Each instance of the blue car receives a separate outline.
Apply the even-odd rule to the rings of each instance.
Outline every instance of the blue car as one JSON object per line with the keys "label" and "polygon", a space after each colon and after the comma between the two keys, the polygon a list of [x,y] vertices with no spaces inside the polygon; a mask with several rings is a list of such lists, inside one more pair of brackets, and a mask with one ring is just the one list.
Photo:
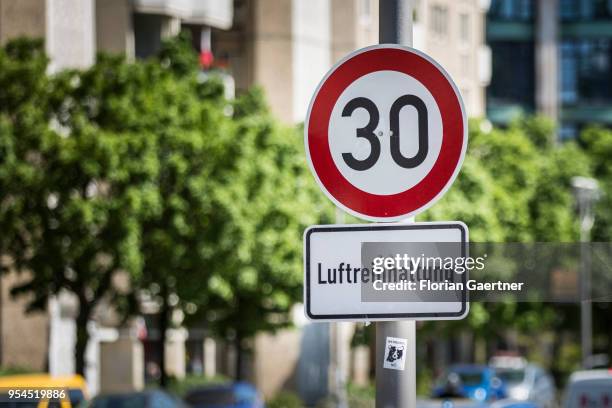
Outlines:
{"label": "blue car", "polygon": [[157,407],[172,408],[187,408],[185,404],[178,398],[161,390],[147,390],[139,392],[98,395],[86,405],[89,408],[153,408]]}
{"label": "blue car", "polygon": [[467,398],[479,401],[487,401],[501,399],[506,397],[506,395],[502,381],[496,377],[494,370],[484,365],[455,365],[451,366],[437,382],[432,393],[435,398]]}
{"label": "blue car", "polygon": [[495,403],[490,406],[492,408],[540,408],[540,406],[532,402],[525,401],[507,400],[503,400]]}
{"label": "blue car", "polygon": [[254,386],[245,382],[238,382],[234,383],[221,384],[199,387],[188,392],[184,398],[185,402],[193,408],[264,408],[263,402],[259,394]]}

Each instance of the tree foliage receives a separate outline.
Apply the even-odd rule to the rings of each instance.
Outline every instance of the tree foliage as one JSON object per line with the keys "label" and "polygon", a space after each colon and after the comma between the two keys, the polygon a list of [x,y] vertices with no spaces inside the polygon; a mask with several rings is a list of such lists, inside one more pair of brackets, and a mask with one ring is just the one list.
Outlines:
{"label": "tree foliage", "polygon": [[1,252],[9,255],[18,271],[32,271],[30,280],[15,291],[35,294],[31,307],[45,308],[49,297],[63,290],[73,293],[79,301],[76,360],[78,372],[83,372],[83,353],[88,340],[86,324],[101,301],[115,295],[112,279],[118,272],[130,277],[131,301],[143,294],[158,302],[162,343],[174,309],[182,309],[194,321],[202,318],[214,334],[237,341],[237,347],[260,330],[272,330],[289,324],[288,311],[301,297],[301,234],[306,225],[330,221],[331,207],[318,191],[306,167],[299,130],[280,126],[271,116],[259,91],[255,89],[233,102],[224,99],[222,83],[212,75],[201,76],[194,53],[184,37],[166,42],[157,58],[129,63],[119,57],[100,55],[96,64],[85,70],[71,70],[47,77],[47,61],[40,42],[21,40],[0,51],[0,153],[0,223],[3,228]]}
{"label": "tree foliage", "polygon": [[[13,293],[28,293],[33,295],[29,309],[44,309],[50,296],[65,291],[74,294],[79,304],[75,354],[77,372],[84,372],[83,354],[88,340],[86,324],[93,314],[95,306],[113,290],[112,276],[120,271],[137,274],[142,270],[143,261],[139,248],[141,235],[139,221],[141,214],[147,211],[147,192],[141,177],[147,170],[147,160],[154,152],[151,145],[140,136],[108,132],[98,128],[79,112],[68,115],[67,107],[73,102],[66,78],[53,78],[46,75],[47,60],[43,53],[42,42],[19,39],[0,51],[0,97],[3,101],[0,111],[0,220],[2,228],[1,251],[13,261],[3,269],[31,272],[25,283],[13,289]],[[138,166],[133,160],[133,156],[140,159]]]}
{"label": "tree foliage", "polygon": [[573,176],[590,174],[589,159],[574,142],[557,146],[553,144],[554,130],[549,121],[541,118],[529,118],[516,121],[507,129],[494,128],[490,129],[482,121],[472,120],[469,127],[469,146],[465,162],[456,182],[445,197],[423,216],[427,219],[463,219],[470,228],[470,240],[478,242],[498,242],[571,241],[577,239],[577,225],[574,219],[573,199],[570,180]]}
{"label": "tree foliage", "polygon": [[595,126],[586,129],[581,135],[581,144],[591,160],[594,175],[598,180],[601,191],[601,195],[596,207],[595,222],[592,233],[592,241],[608,242],[612,241],[612,211],[609,210],[612,208],[612,162],[609,157],[612,157],[612,131],[599,126]]}
{"label": "tree foliage", "polygon": [[[471,121],[469,128],[469,146],[466,160],[457,180],[448,193],[439,203],[425,213],[425,218],[435,220],[456,219],[465,221],[470,229],[470,242],[571,242],[579,239],[570,179],[575,176],[587,176],[591,174],[589,158],[576,144],[569,142],[558,146],[554,144],[554,129],[549,121],[539,118],[528,118],[516,121],[506,129],[491,128],[481,121]],[[453,333],[467,329],[480,339],[491,340],[502,337],[510,329],[528,333],[563,326],[568,323],[566,313],[552,304],[504,302],[490,303],[472,302],[466,321],[427,324],[425,333]]]}
{"label": "tree foliage", "polygon": [[214,258],[208,263],[214,277],[211,281],[211,296],[203,306],[208,311],[213,311],[212,327],[223,336],[234,335],[238,338],[249,338],[262,329],[272,329],[290,323],[287,313],[296,301],[301,300],[303,274],[301,261],[302,253],[301,235],[306,226],[320,222],[328,223],[332,221],[331,207],[318,190],[305,164],[301,135],[294,129],[285,128],[274,121],[264,105],[258,91],[236,101],[237,134],[231,158],[227,163],[226,188],[218,190],[214,197],[214,204],[221,227]]}

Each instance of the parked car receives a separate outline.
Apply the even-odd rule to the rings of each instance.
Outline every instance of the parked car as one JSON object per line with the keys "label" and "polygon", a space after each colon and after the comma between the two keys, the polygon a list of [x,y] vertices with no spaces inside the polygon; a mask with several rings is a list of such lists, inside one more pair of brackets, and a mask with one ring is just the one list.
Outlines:
{"label": "parked car", "polygon": [[529,401],[520,401],[509,399],[505,399],[496,402],[490,405],[490,408],[541,408],[541,406],[533,402]]}
{"label": "parked car", "polygon": [[524,359],[519,357],[515,358],[504,357],[503,359],[492,359],[490,365],[495,371],[497,376],[503,383],[508,397],[518,401],[531,401],[544,408],[554,407],[555,403],[556,390],[552,376],[548,374],[545,370],[535,364],[527,363]]}
{"label": "parked car", "polygon": [[263,408],[264,406],[262,398],[254,386],[245,382],[232,383],[222,384],[199,387],[188,392],[184,398],[185,402],[193,408]]}
{"label": "parked car", "polygon": [[469,398],[474,400],[481,401],[500,399],[506,396],[502,381],[496,376],[494,370],[484,365],[467,365],[452,365],[437,382],[433,390],[433,396],[439,398]]}
{"label": "parked car", "polygon": [[[0,405],[4,408],[23,407],[30,406],[28,407],[46,408],[51,405],[58,406],[62,408],[71,408],[75,407],[87,398],[87,389],[85,380],[80,375],[58,376],[54,376],[45,373],[41,374],[25,374],[0,377]],[[49,390],[53,389],[66,391],[57,398],[34,398],[18,399],[10,397],[9,390],[14,390],[16,389]]]}
{"label": "parked car", "polygon": [[564,408],[584,408],[607,407],[612,407],[612,370],[586,370],[576,372],[571,375],[567,386],[564,398]]}
{"label": "parked car", "polygon": [[89,405],[89,408],[186,408],[186,405],[179,399],[161,390],[146,390],[148,391],[100,395],[94,398]]}
{"label": "parked car", "polygon": [[442,400],[429,399],[425,400],[417,400],[416,408],[490,408],[490,404],[484,401],[478,401],[467,399],[446,399]]}

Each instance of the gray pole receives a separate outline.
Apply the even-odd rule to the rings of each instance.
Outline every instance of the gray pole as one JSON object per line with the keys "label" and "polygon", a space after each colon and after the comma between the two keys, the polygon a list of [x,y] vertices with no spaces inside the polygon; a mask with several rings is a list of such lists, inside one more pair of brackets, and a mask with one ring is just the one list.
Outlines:
{"label": "gray pole", "polygon": [[581,318],[581,344],[582,364],[583,368],[587,369],[591,368],[592,340],[592,315],[591,292],[591,271],[590,234],[590,230],[581,226],[581,270],[582,268],[580,289],[581,291],[581,302],[580,306]]}
{"label": "gray pole", "polygon": [[591,290],[591,251],[590,246],[591,236],[591,232],[594,222],[594,206],[599,198],[600,190],[596,180],[590,178],[580,177],[574,177],[571,182],[574,189],[579,212],[580,232],[580,246],[581,268],[580,291],[581,337],[581,346],[582,362],[583,368],[591,368],[592,340],[592,313]]}
{"label": "gray pole", "polygon": [[581,344],[582,366],[586,369],[591,368],[592,340],[592,315],[591,292],[591,258],[590,245],[591,229],[594,221],[593,214],[593,198],[588,190],[584,190],[582,194],[584,197],[579,200],[580,234],[581,282],[580,288],[581,296],[580,310],[581,318]]}
{"label": "gray pole", "polygon": [[379,0],[379,44],[391,43],[412,46],[413,42],[412,28],[413,16],[414,0]]}
{"label": "gray pole", "polygon": [[[414,408],[416,405],[416,328],[414,319],[408,321],[386,322],[376,322],[376,408]],[[395,370],[383,368],[385,357],[385,346],[387,337],[403,338],[407,340],[405,370]]]}
{"label": "gray pole", "polygon": [[[331,359],[331,368],[330,372],[332,393],[336,401],[336,408],[347,408],[348,404],[346,371],[348,362],[344,358],[347,345],[344,338],[341,322],[331,322],[330,327]],[[336,207],[335,218],[335,224],[345,224],[345,219],[344,212]]]}
{"label": "gray pole", "polygon": [[[416,404],[416,326],[415,321],[396,321],[392,322],[376,322],[376,408],[414,408]],[[410,46],[413,44],[412,27],[414,0],[379,0],[379,43],[392,43]],[[405,370],[393,370],[383,368],[385,356],[386,337],[402,338],[407,340]],[[415,222],[413,217],[405,222]]]}

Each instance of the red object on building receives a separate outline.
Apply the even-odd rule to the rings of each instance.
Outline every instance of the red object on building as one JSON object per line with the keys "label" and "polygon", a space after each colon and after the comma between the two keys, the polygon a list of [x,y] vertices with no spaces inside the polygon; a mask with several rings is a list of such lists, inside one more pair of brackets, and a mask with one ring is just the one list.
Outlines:
{"label": "red object on building", "polygon": [[200,64],[203,69],[207,69],[211,67],[214,61],[214,56],[212,51],[211,40],[211,28],[202,28],[200,35],[200,51],[199,60]]}
{"label": "red object on building", "polygon": [[199,61],[202,68],[207,69],[211,67],[214,61],[214,57],[212,52],[209,50],[205,50],[207,51],[201,51],[199,57]]}

